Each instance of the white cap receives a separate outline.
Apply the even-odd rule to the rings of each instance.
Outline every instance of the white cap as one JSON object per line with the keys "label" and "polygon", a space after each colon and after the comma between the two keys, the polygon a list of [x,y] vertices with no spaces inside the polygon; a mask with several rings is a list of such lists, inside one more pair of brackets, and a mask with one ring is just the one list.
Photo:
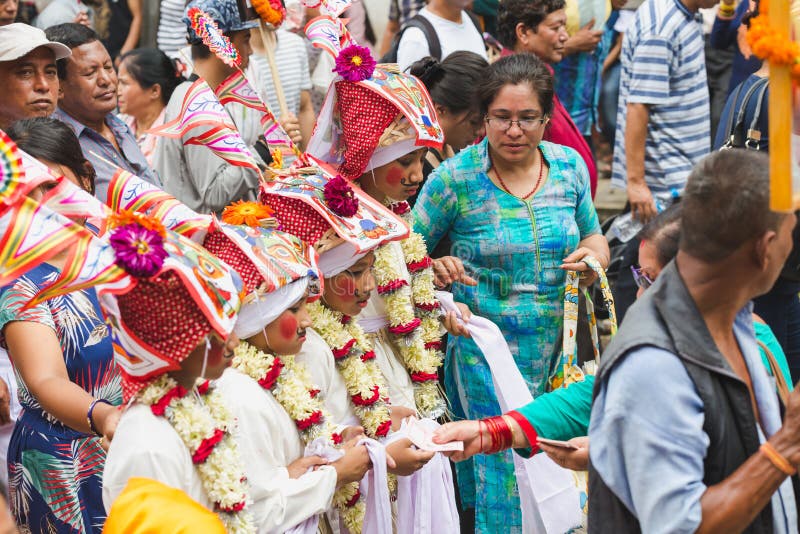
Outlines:
{"label": "white cap", "polygon": [[26,55],[35,49],[42,46],[48,47],[54,52],[56,60],[65,58],[71,56],[71,49],[62,43],[54,42],[48,40],[43,30],[34,27],[23,23],[14,23],[0,27],[0,62],[4,62],[16,60]]}

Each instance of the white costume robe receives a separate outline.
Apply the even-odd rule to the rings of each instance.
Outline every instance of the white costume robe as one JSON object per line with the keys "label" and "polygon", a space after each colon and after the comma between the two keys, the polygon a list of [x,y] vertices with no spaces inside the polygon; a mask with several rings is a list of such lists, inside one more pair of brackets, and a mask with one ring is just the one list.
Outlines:
{"label": "white costume robe", "polygon": [[332,351],[320,335],[310,327],[306,331],[306,340],[300,353],[296,354],[296,361],[305,364],[309,371],[315,384],[323,392],[325,405],[337,425],[352,426],[360,426],[360,423],[353,410],[348,392],[343,379],[338,371]]}
{"label": "white costume robe", "polygon": [[122,414],[106,459],[103,476],[103,501],[107,512],[116,498],[123,490],[131,477],[142,477],[149,478],[183,491],[190,497],[208,509],[213,510],[212,504],[207,496],[199,475],[192,461],[190,453],[180,437],[165,418],[156,416],[151,411],[150,407],[142,404],[134,404]]}
{"label": "white costume robe", "polygon": [[[393,406],[402,406],[410,409],[416,410],[413,384],[399,353],[390,339],[391,335],[388,331],[388,321],[383,297],[379,295],[377,291],[373,291],[366,307],[356,318],[359,324],[367,334],[375,352],[377,362],[387,383],[390,401]],[[410,274],[403,260],[404,256],[399,242],[391,242],[383,246],[392,248],[393,267],[401,274],[401,278],[410,284]]]}
{"label": "white costume robe", "polygon": [[336,470],[330,466],[323,466],[296,479],[290,478],[286,466],[304,456],[304,447],[298,435],[297,427],[278,401],[254,380],[235,369],[229,367],[216,383],[226,403],[238,420],[238,430],[235,435],[250,487],[250,495],[253,503],[249,508],[255,520],[259,533],[281,533],[330,508],[337,481]]}

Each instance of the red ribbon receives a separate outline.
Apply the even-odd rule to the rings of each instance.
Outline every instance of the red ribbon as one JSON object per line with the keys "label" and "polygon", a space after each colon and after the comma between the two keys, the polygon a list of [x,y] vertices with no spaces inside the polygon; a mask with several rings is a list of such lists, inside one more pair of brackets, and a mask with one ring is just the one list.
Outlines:
{"label": "red ribbon", "polygon": [[172,400],[176,398],[181,398],[186,395],[187,391],[182,386],[178,385],[171,389],[162,397],[150,407],[153,414],[157,416],[163,416],[167,407],[168,407]]}
{"label": "red ribbon", "polygon": [[192,460],[194,464],[200,464],[206,461],[206,460],[216,446],[225,436],[225,431],[219,429],[215,429],[214,434],[210,437],[203,440],[200,445],[192,456]]}
{"label": "red ribbon", "polygon": [[343,358],[349,354],[351,348],[355,345],[356,341],[354,338],[348,341],[343,347],[336,349],[332,349],[333,354],[335,359],[339,359]]}
{"label": "red ribbon", "polygon": [[320,423],[322,419],[322,411],[316,411],[311,414],[308,418],[302,420],[298,420],[295,422],[298,429],[302,431],[307,429],[313,425]]}
{"label": "red ribbon", "polygon": [[431,258],[429,256],[425,256],[423,259],[417,262],[412,262],[407,264],[407,267],[410,273],[414,273],[432,266],[433,263]]}
{"label": "red ribbon", "polygon": [[379,285],[377,289],[378,293],[382,295],[396,291],[403,287],[408,285],[408,282],[402,279],[396,279],[391,281],[384,285]]}
{"label": "red ribbon", "polygon": [[435,373],[416,372],[411,374],[412,381],[417,382],[423,382],[435,380],[438,380],[438,375]]}
{"label": "red ribbon", "polygon": [[272,388],[279,377],[281,373],[284,366],[281,360],[276,356],[274,360],[272,366],[265,376],[258,381],[259,385],[268,390]]}
{"label": "red ribbon", "polygon": [[371,390],[373,394],[370,398],[366,399],[360,394],[356,394],[351,396],[352,401],[355,405],[362,406],[368,406],[373,404],[378,401],[380,397],[380,393],[378,384]]}
{"label": "red ribbon", "polygon": [[386,436],[391,428],[391,420],[387,420],[382,423],[378,427],[375,432],[376,435],[382,437]]}
{"label": "red ribbon", "polygon": [[393,334],[399,335],[406,334],[413,332],[416,328],[420,326],[421,322],[420,318],[415,318],[410,322],[403,325],[391,326],[387,329]]}

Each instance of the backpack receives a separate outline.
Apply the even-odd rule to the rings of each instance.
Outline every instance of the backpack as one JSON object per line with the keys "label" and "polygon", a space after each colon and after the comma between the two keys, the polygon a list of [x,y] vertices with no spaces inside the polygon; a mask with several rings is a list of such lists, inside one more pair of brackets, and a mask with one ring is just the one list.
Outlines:
{"label": "backpack", "polygon": [[[752,84],[745,94],[737,110],[731,107],[726,126],[726,141],[720,149],[742,148],[759,151],[762,132],[758,130],[765,95],[768,88],[768,78],[762,78]],[[751,100],[754,96],[757,98],[754,112],[750,122],[749,128],[745,129],[746,113]],[[743,87],[740,83],[732,97],[733,107],[737,103]]]}
{"label": "backpack", "polygon": [[[396,63],[400,41],[405,31],[410,28],[418,28],[423,32],[429,47],[430,56],[438,60],[441,60],[442,51],[439,39],[434,27],[428,19],[417,12],[415,16],[408,20],[394,37],[389,50],[385,55],[380,58],[379,63]],[[481,36],[483,36],[483,31],[481,27],[480,22],[475,15],[467,11],[462,11],[462,13],[466,13],[478,31]]]}

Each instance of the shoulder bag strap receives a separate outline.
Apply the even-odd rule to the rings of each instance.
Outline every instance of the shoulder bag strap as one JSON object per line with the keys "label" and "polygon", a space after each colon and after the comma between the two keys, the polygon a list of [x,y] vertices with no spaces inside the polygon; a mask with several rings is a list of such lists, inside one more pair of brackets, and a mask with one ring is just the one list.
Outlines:
{"label": "shoulder bag strap", "polygon": [[789,393],[789,389],[782,371],[773,354],[766,345],[762,341],[757,340],[758,345],[764,352],[767,358],[772,375],[775,379],[779,397],[783,405],[786,406]]}

